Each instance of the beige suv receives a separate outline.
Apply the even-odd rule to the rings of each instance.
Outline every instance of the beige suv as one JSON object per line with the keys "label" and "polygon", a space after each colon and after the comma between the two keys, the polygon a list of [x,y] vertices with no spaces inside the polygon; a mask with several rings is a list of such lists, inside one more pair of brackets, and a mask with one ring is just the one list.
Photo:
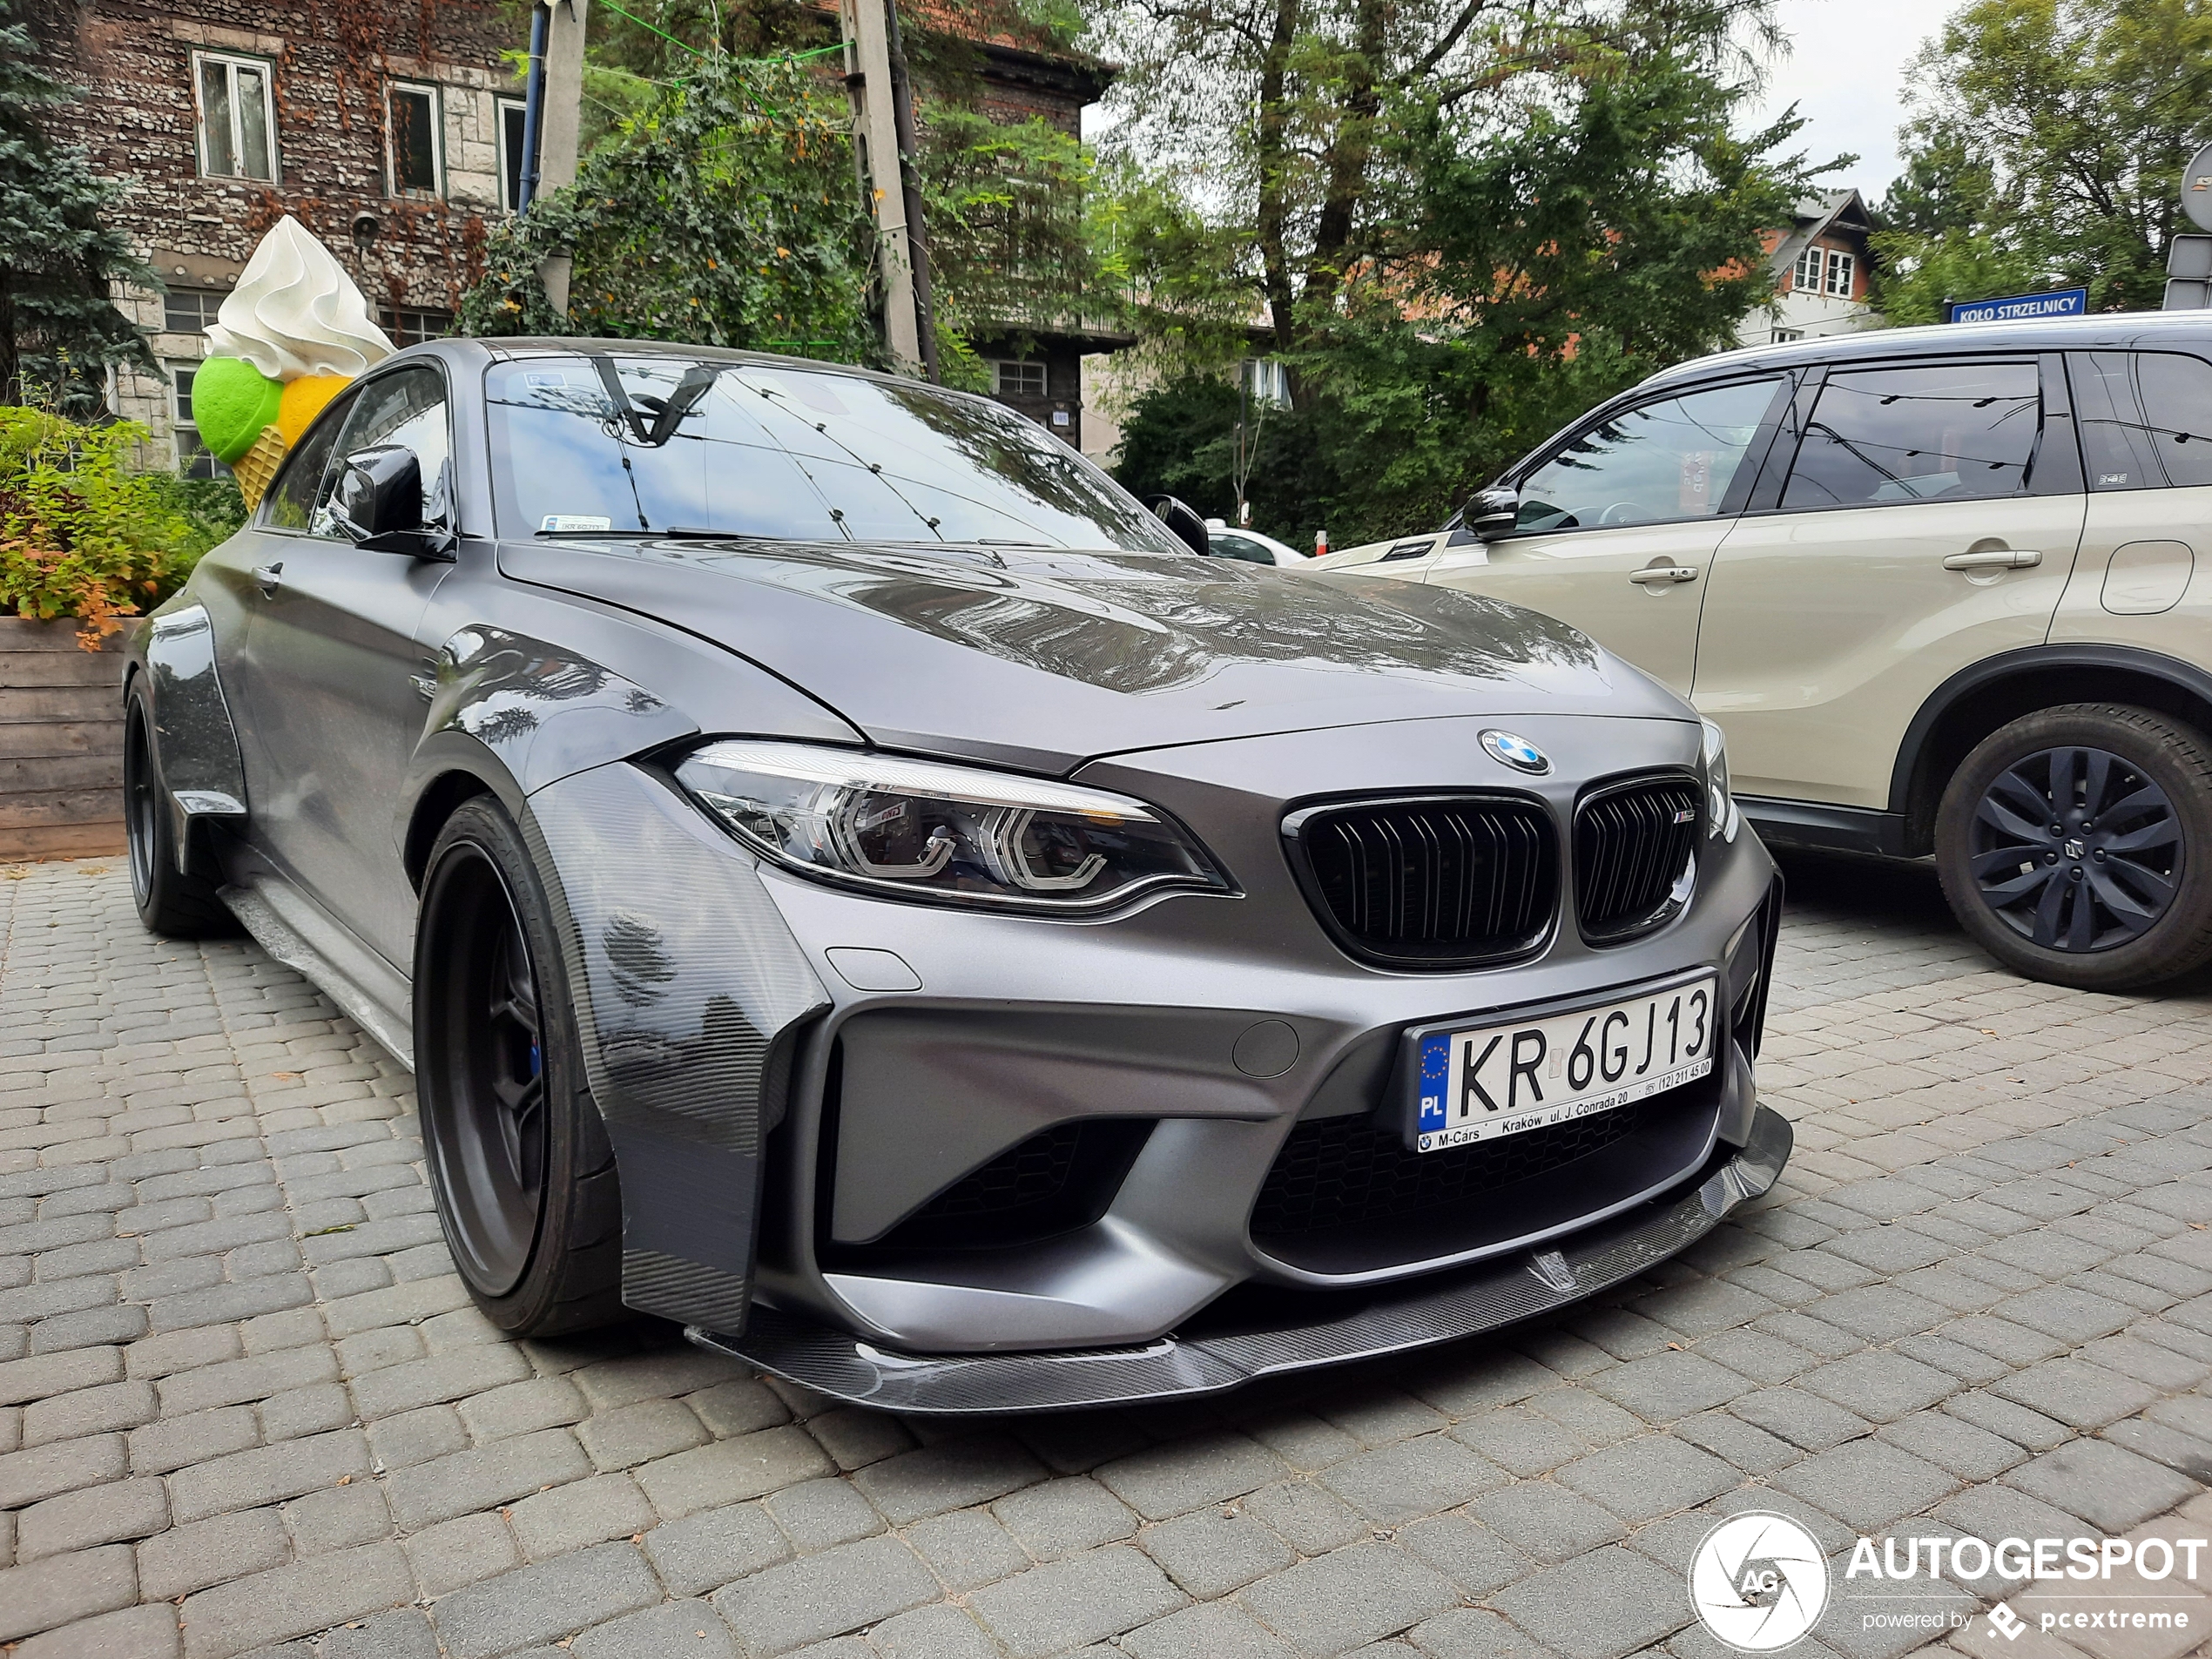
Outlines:
{"label": "beige suv", "polygon": [[1878,332],[1725,354],[1669,369],[1601,408],[1531,455],[1439,533],[1348,550],[1309,567],[1443,584],[1514,601],[1566,619],[1689,698],[1723,731],[1740,806],[1770,842],[1933,860],[1959,921],[1992,953],[2025,974],[2107,990],[2168,980],[2212,959],[2212,316],[2175,314]]}

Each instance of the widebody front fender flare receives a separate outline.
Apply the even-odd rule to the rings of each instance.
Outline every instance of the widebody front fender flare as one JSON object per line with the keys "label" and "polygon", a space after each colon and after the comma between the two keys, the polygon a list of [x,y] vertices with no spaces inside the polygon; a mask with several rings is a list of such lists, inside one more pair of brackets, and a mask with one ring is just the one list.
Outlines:
{"label": "widebody front fender flare", "polygon": [[565,776],[529,794],[521,822],[558,920],[588,1079],[614,1149],[624,1204],[622,1300],[638,1311],[722,1330],[741,1325],[751,1298],[766,1136],[782,1114],[792,1051],[802,1029],[831,1000],[762,883],[756,863],[664,779],[642,765],[617,763]]}
{"label": "widebody front fender flare", "polygon": [[194,824],[205,820],[242,826],[248,813],[248,797],[238,733],[219,672],[212,623],[204,604],[189,603],[165,608],[150,619],[126,671],[126,695],[132,675],[143,675],[152,708],[156,770],[172,818],[173,840],[180,872],[188,867]]}

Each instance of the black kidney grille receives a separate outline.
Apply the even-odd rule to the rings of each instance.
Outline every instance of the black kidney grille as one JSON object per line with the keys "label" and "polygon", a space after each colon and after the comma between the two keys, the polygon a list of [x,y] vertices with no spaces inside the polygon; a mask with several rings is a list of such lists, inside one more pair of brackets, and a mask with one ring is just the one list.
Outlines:
{"label": "black kidney grille", "polygon": [[1676,907],[1671,894],[1696,848],[1700,831],[1699,790],[1686,778],[1649,779],[1605,792],[1583,803],[1575,819],[1576,897],[1581,932],[1594,941],[1615,941],[1639,934],[1668,921]]}
{"label": "black kidney grille", "polygon": [[1303,820],[1297,833],[1313,895],[1349,949],[1377,960],[1415,966],[1453,966],[1516,954],[1537,943],[1551,923],[1558,883],[1556,843],[1548,813],[1533,803],[1472,799],[1366,803],[1321,810]]}
{"label": "black kidney grille", "polygon": [[1254,1238],[1301,1236],[1389,1221],[1448,1206],[1456,1207],[1512,1183],[1544,1174],[1611,1145],[1641,1128],[1651,1110],[1673,1104],[1664,1098],[1587,1116],[1563,1124],[1426,1154],[1408,1150],[1402,1135],[1365,1115],[1313,1120],[1298,1123],[1271,1169],[1251,1218]]}

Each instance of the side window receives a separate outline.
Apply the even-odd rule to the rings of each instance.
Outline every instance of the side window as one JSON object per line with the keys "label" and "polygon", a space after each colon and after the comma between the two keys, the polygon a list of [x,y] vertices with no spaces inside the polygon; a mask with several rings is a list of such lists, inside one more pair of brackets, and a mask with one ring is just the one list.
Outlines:
{"label": "side window", "polygon": [[1275,562],[1271,552],[1263,545],[1246,537],[1222,532],[1213,532],[1210,538],[1214,556],[1271,565]]}
{"label": "side window", "polygon": [[1768,376],[1649,402],[1612,415],[1581,434],[1530,474],[1521,485],[1521,504],[1516,527],[1524,531],[1581,529],[1699,518],[1716,515],[1782,381],[1780,376]]}
{"label": "side window", "polygon": [[1831,373],[1820,392],[1781,501],[1784,510],[2008,496],[2025,488],[2041,425],[2039,369],[2033,361],[1977,364],[1943,364]]}
{"label": "side window", "polygon": [[2091,488],[2101,491],[2212,485],[2212,365],[2193,356],[2166,353],[2081,353],[2070,357]]}
{"label": "side window", "polygon": [[[451,446],[445,388],[441,373],[427,365],[416,365],[375,379],[364,387],[345,418],[335,451],[339,459],[374,446],[396,445],[413,450],[420,465],[423,495],[422,512],[425,523],[444,523],[448,516],[446,493]],[[328,534],[323,513],[335,484],[337,467],[329,469],[315,502],[315,533]]]}
{"label": "side window", "polygon": [[303,532],[309,529],[337,430],[348,412],[342,405],[318,421],[286,457],[283,467],[262,504],[259,523],[267,528]]}

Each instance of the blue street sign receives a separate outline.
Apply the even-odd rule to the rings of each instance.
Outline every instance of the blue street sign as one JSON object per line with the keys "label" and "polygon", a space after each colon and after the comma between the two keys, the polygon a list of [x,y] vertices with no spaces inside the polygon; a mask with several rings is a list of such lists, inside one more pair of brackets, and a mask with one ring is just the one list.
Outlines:
{"label": "blue street sign", "polygon": [[2023,320],[2086,315],[2087,289],[2078,287],[2026,295],[1950,304],[1947,320],[1953,323],[2003,320]]}

